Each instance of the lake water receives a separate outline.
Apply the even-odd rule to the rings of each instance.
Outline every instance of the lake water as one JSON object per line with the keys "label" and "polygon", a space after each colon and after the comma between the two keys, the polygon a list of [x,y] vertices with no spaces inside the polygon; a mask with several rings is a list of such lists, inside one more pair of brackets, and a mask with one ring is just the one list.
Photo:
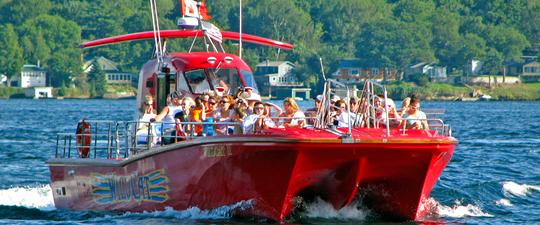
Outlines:
{"label": "lake water", "polygon": [[[446,108],[446,113],[443,118],[452,125],[454,135],[460,142],[450,163],[443,173],[431,195],[433,201],[437,206],[436,213],[428,220],[444,223],[491,224],[540,224],[540,102],[423,102],[422,108]],[[233,219],[227,215],[232,205],[209,211],[202,211],[195,208],[182,211],[167,210],[160,212],[134,213],[93,212],[74,212],[55,209],[49,184],[49,171],[44,161],[54,156],[55,133],[74,132],[77,121],[83,118],[115,120],[130,120],[133,116],[135,100],[24,100],[0,100],[0,224],[157,224],[240,224],[258,222]],[[307,210],[291,223],[330,224],[373,223],[388,222],[365,209],[361,204],[341,211],[335,211],[322,201],[308,206]],[[310,107],[313,102],[301,102],[304,107]]]}

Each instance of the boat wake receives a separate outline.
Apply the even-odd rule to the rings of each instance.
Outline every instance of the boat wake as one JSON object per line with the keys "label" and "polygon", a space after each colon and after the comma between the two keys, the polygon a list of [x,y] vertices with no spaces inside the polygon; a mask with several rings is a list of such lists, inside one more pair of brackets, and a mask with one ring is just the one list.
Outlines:
{"label": "boat wake", "polygon": [[510,181],[506,181],[502,183],[504,195],[507,196],[513,196],[524,197],[534,191],[540,191],[540,185],[534,185],[520,184]]}
{"label": "boat wake", "polygon": [[317,198],[314,202],[307,204],[306,207],[305,215],[309,218],[337,219],[344,220],[365,220],[369,212],[368,210],[359,203],[354,202],[341,209],[337,210],[329,203],[319,198]]}
{"label": "boat wake", "polygon": [[440,203],[433,198],[429,198],[424,204],[424,207],[428,207],[430,212],[431,212],[431,216],[451,218],[475,217],[493,217],[493,215],[485,212],[478,206],[471,204],[463,205],[462,201],[456,200],[453,206],[447,206]]}
{"label": "boat wake", "polygon": [[9,206],[16,206],[30,208],[35,208],[48,211],[55,209],[52,193],[50,185],[41,185],[36,187],[17,187],[1,190],[0,191],[0,205]]}
{"label": "boat wake", "polygon": [[164,211],[141,212],[142,213],[127,212],[119,217],[127,217],[131,218],[136,217],[149,218],[147,217],[158,218],[164,218],[187,219],[201,220],[212,219],[227,219],[231,218],[236,210],[245,210],[251,208],[254,204],[254,200],[246,200],[230,205],[222,206],[214,209],[206,210],[202,210],[196,207],[191,207],[185,210],[176,210],[171,207],[166,207]]}

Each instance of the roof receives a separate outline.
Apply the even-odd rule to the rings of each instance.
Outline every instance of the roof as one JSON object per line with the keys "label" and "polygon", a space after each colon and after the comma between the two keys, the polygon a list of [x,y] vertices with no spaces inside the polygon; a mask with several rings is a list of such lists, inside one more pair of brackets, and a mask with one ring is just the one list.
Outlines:
{"label": "roof", "polygon": [[361,65],[360,59],[343,59],[339,61],[339,67],[342,68],[359,68],[363,67]]}
{"label": "roof", "polygon": [[102,57],[97,57],[91,60],[86,61],[83,65],[83,70],[86,72],[90,72],[87,70],[91,69],[92,64],[95,62],[100,66],[101,70],[106,71],[119,71],[118,66],[118,64],[106,58],[101,56]]}
{"label": "roof", "polygon": [[526,63],[522,66],[535,66],[540,65],[540,62],[534,61],[532,62]]}
{"label": "roof", "polygon": [[256,67],[275,67],[279,66],[283,64],[288,64],[292,66],[294,66],[295,65],[288,61],[265,61],[256,65]]}
{"label": "roof", "polygon": [[23,65],[22,72],[38,71],[42,72],[46,71],[45,70],[41,68],[36,65],[26,64],[27,65]]}

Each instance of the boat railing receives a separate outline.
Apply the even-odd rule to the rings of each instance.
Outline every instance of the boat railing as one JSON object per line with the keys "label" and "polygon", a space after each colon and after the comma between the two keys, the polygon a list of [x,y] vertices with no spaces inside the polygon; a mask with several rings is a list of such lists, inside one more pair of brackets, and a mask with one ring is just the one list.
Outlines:
{"label": "boat railing", "polygon": [[[350,102],[346,102],[347,107],[346,111],[349,112],[349,121],[353,121],[347,123],[347,132],[344,136],[344,139],[351,139],[351,130],[354,128],[384,128],[387,136],[391,136],[391,130],[392,126],[388,124],[381,126],[380,121],[381,117],[389,119],[391,115],[389,106],[393,101],[388,97],[388,93],[385,86],[374,81],[366,80],[363,85],[363,88],[358,99],[358,108],[351,110]],[[350,100],[351,95],[356,96],[352,93],[347,85],[331,79],[328,79],[325,83],[322,96],[321,108],[317,113],[317,119],[315,122],[315,128],[324,129],[333,124],[333,120],[332,116],[336,108],[332,103],[333,96],[340,94],[342,98],[345,97]],[[446,124],[439,117],[444,113],[444,109],[426,109],[427,122],[430,128],[437,129],[440,135],[451,136],[451,131],[450,126]],[[389,120],[400,120],[394,122],[397,123],[407,120],[402,118],[396,119]],[[403,135],[407,129],[403,128]],[[396,107],[394,102],[393,107]]]}
{"label": "boat railing", "polygon": [[[157,147],[169,144],[194,140],[210,136],[223,136],[243,133],[242,128],[242,124],[238,122],[182,122],[174,123],[152,122],[130,121],[108,121],[88,120],[89,127],[89,132],[77,134],[75,133],[57,133],[55,158],[91,158],[122,159],[149,150],[154,147]],[[85,155],[80,153],[85,151],[89,153]]]}

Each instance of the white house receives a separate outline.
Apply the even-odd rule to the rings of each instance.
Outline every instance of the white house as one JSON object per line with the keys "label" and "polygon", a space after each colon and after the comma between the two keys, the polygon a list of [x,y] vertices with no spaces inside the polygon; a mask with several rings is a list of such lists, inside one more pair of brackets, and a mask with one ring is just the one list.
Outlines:
{"label": "white house", "polygon": [[299,82],[296,77],[293,73],[295,67],[293,63],[286,61],[267,61],[260,63],[256,66],[256,70],[255,75],[262,75],[268,78],[262,83],[265,85],[276,86],[304,86],[303,82]]}
{"label": "white house", "polygon": [[46,71],[36,65],[24,65],[20,74],[20,75],[13,78],[12,81],[15,85],[13,86],[17,86],[22,88],[39,87],[45,87],[46,85]]}
{"label": "white house", "polygon": [[93,59],[86,61],[83,65],[83,71],[88,74],[92,71],[94,66],[94,62],[96,62],[95,64],[99,65],[101,70],[105,73],[106,77],[105,77],[108,84],[131,84],[134,75],[130,73],[123,72],[118,68],[118,64],[104,57],[97,57]]}
{"label": "white house", "polygon": [[439,80],[443,80],[447,78],[447,74],[446,67],[439,66],[433,63],[430,63],[422,62],[411,66],[409,68],[408,67],[405,75],[407,76],[415,74],[426,74],[430,77],[429,78],[435,81]]}

